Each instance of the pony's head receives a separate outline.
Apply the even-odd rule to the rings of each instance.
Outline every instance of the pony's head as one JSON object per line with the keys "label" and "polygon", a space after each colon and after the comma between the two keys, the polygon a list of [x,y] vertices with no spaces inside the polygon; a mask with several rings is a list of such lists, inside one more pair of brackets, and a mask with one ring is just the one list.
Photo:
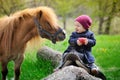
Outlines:
{"label": "pony's head", "polygon": [[65,39],[65,33],[63,29],[61,29],[57,23],[57,18],[54,12],[51,8],[45,7],[39,7],[35,9],[35,13],[34,20],[35,25],[37,28],[41,37],[44,38],[46,38],[50,40],[54,43],[56,43],[56,41],[61,41]]}

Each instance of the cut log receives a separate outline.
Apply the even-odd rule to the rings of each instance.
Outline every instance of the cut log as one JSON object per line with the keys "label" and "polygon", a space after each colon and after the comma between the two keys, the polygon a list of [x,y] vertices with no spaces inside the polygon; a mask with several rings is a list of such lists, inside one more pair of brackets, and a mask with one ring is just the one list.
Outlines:
{"label": "cut log", "polygon": [[102,80],[93,76],[88,73],[87,74],[87,70],[86,72],[83,68],[72,66],[67,66],[58,71],[53,73],[47,77],[41,80]]}
{"label": "cut log", "polygon": [[[41,80],[102,80],[91,75],[86,71],[82,68],[74,66],[67,66],[51,74],[47,77]],[[62,55],[63,54],[50,48],[45,46],[46,47],[42,47],[42,48],[38,50],[37,55],[38,60],[39,58],[43,58],[47,60],[50,60],[51,61],[53,65],[58,66],[59,63],[61,59]]]}
{"label": "cut log", "polygon": [[42,57],[43,58],[46,60],[50,60],[52,63],[52,65],[57,66],[58,66],[59,63],[61,59],[62,53],[61,53],[50,48],[46,46],[45,46],[41,48],[40,48],[37,53],[37,57],[38,59]]}

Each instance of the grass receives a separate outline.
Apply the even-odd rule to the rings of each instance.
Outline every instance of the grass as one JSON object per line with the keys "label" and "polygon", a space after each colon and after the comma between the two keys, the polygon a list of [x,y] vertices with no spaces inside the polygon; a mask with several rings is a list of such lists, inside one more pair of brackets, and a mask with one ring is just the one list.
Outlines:
{"label": "grass", "polygon": [[[36,55],[37,51],[33,50],[34,51],[27,51],[25,54],[25,58],[23,62],[21,67],[21,71],[20,80],[39,80],[44,77],[51,73],[52,73],[53,69],[53,67],[50,61],[49,60],[45,60],[42,58],[39,59],[39,61],[36,57]],[[11,61],[8,65],[9,73],[8,74],[8,78],[6,79],[11,80],[13,78],[14,74],[13,70],[14,72],[14,63],[12,62]],[[1,80],[1,75],[0,78]]]}
{"label": "grass", "polygon": [[[96,46],[93,47],[93,55],[95,56],[96,62],[96,63],[105,74],[107,76],[107,80],[120,80],[120,50],[119,51],[120,45],[120,35],[111,36],[109,35],[110,36],[104,35],[100,35],[102,36],[96,36],[97,42]],[[35,49],[30,49],[32,50],[27,50],[25,53],[25,58],[22,64],[21,69],[21,73],[20,80],[39,80],[48,75],[52,73],[54,67],[49,60],[45,60],[41,58],[38,60],[36,57],[37,50]],[[42,46],[46,46],[50,47],[55,50],[60,51],[61,53],[67,48],[68,44],[68,40],[69,36],[67,36],[67,37],[64,41],[60,42],[57,42],[57,44],[52,44],[50,41],[46,40],[42,45]],[[13,69],[14,63],[12,62],[10,62],[8,66],[9,70],[8,77],[7,75],[8,79],[8,80],[12,80],[10,79],[13,78],[14,74],[13,72],[14,68]],[[1,71],[1,66],[0,69]],[[0,77],[1,79],[1,74]]]}
{"label": "grass", "polygon": [[108,80],[120,80],[120,64],[119,59],[120,61],[120,54],[119,56],[120,52],[120,49],[119,51],[120,47],[120,43],[119,39],[120,41],[120,36],[118,35],[114,36],[110,36],[104,35],[106,36],[97,36],[97,44],[93,49],[93,53],[95,56],[96,60],[96,64],[98,64],[103,70],[106,75]]}
{"label": "grass", "polygon": [[[109,35],[99,35],[97,36],[96,37],[97,42],[96,46],[93,47],[93,54],[96,60],[96,62],[95,62],[99,67],[105,74],[107,78],[107,80],[120,80],[120,61],[119,63],[120,59],[120,54],[119,56],[120,52],[120,49],[119,51],[120,47],[120,35],[111,35],[113,36]],[[67,48],[68,44],[68,39],[69,35],[66,40],[62,42],[57,43],[57,45],[53,45],[53,44],[46,41],[45,45],[46,45],[52,48],[61,52],[62,52]]]}

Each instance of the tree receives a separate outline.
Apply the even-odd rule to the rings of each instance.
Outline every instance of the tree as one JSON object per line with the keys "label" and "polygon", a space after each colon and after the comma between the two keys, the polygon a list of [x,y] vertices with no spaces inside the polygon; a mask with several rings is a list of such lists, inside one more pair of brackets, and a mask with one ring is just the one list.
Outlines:
{"label": "tree", "polygon": [[72,17],[77,14],[81,15],[79,13],[81,10],[79,7],[83,0],[74,0],[76,1],[72,0],[67,1],[69,0],[40,0],[39,3],[40,1],[41,5],[50,6],[48,7],[53,7],[58,15],[58,16],[62,18],[62,22],[63,22],[64,29],[66,29],[67,18],[70,17],[74,18]]}
{"label": "tree", "polygon": [[[120,13],[120,7],[118,7],[120,3],[120,1],[118,0],[115,0],[111,1],[111,3],[110,7],[107,8],[110,8],[111,8],[109,12],[108,13],[106,25],[105,32],[103,33],[108,34],[110,33],[111,22],[114,17],[119,13]],[[108,10],[109,10],[110,9],[108,9]]]}
{"label": "tree", "polygon": [[24,1],[25,0],[5,0],[7,1],[3,0],[0,0],[0,15],[5,15],[9,16],[9,15],[17,10],[23,9],[25,4]]}
{"label": "tree", "polygon": [[[116,16],[120,15],[119,12],[120,14],[120,8],[119,3],[120,5],[120,0],[93,0],[95,1],[89,0],[87,3],[88,7],[94,7],[92,8],[93,10],[93,16],[94,14],[97,18],[98,16],[99,23],[98,34],[109,34],[110,33],[111,23],[112,19]],[[106,23],[104,28],[103,28],[103,24]],[[104,31],[103,33],[103,29],[106,29]]]}
{"label": "tree", "polygon": [[53,1],[54,3],[53,7],[55,8],[58,15],[62,17],[63,25],[64,25],[64,29],[66,29],[66,22],[67,16],[70,12],[72,10],[72,6],[71,5],[73,4],[73,0],[68,0],[70,1],[66,0],[55,0]]}
{"label": "tree", "polygon": [[[52,0],[54,2],[52,3],[52,7],[56,10],[57,14],[62,18],[63,25],[65,30],[66,29],[66,20],[67,20],[67,17],[70,17],[70,16],[73,12],[75,12],[75,9],[77,9],[77,7],[80,5],[80,0],[76,0],[74,1],[74,0],[69,0],[69,1],[68,0]],[[76,8],[75,7],[76,7]],[[73,16],[73,15],[72,16]]]}

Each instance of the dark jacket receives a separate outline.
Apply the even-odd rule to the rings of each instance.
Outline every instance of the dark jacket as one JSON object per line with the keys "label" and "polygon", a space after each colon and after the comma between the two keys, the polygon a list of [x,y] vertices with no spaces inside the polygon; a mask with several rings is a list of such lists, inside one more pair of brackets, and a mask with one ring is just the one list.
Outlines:
{"label": "dark jacket", "polygon": [[[72,32],[72,33],[69,40],[69,44],[70,44],[66,50],[64,52],[63,57],[67,54],[65,53],[69,53],[72,49],[74,49],[78,52],[84,54],[84,58],[85,56],[84,61],[86,63],[94,63],[94,58],[92,54],[91,55],[92,48],[96,43],[96,38],[95,40],[94,36],[93,32],[92,32],[88,30],[82,33]],[[88,39],[88,44],[86,45],[78,46],[77,43],[77,39],[81,37],[83,37]]]}

